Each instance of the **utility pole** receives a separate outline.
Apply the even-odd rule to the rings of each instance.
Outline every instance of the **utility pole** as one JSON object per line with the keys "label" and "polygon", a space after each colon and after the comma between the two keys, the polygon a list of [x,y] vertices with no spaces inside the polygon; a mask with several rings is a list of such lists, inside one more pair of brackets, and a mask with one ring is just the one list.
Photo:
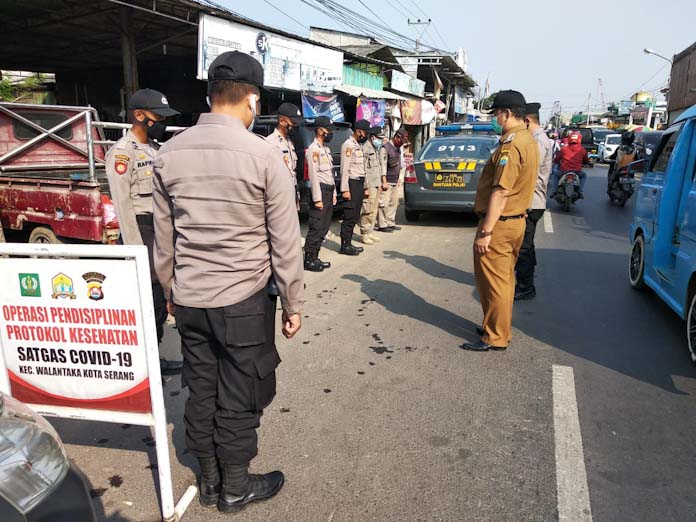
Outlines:
{"label": "utility pole", "polygon": [[415,42],[415,51],[419,51],[420,44],[420,40],[427,29],[431,22],[431,18],[426,21],[421,21],[421,19],[417,19],[417,20],[413,22],[409,19],[407,19],[408,25],[417,26],[425,26],[423,30]]}
{"label": "utility pole", "polygon": [[590,92],[588,97],[587,116],[587,120],[586,124],[589,125],[590,123],[590,116],[591,98],[591,94]]}
{"label": "utility pole", "polygon": [[606,111],[607,109],[605,96],[605,92],[602,78],[598,78],[598,86],[599,94],[602,106],[602,111]]}

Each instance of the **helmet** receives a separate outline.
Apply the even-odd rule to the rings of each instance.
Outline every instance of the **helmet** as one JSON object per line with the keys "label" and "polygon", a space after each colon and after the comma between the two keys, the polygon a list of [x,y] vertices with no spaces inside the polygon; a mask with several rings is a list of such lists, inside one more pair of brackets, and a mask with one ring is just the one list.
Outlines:
{"label": "helmet", "polygon": [[625,131],[622,135],[622,136],[621,140],[623,145],[632,145],[635,139],[635,133],[632,131]]}
{"label": "helmet", "polygon": [[582,139],[582,135],[578,132],[572,132],[569,137],[569,143],[581,143]]}

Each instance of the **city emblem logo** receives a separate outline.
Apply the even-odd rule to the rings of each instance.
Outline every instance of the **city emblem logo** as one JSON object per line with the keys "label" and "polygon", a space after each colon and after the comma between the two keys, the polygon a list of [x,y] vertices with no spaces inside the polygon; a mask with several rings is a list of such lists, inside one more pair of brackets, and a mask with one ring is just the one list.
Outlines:
{"label": "city emblem logo", "polygon": [[52,286],[53,292],[51,296],[54,299],[76,299],[76,296],[74,292],[74,288],[72,279],[63,273],[60,273],[52,278]]}
{"label": "city emblem logo", "polygon": [[41,293],[39,275],[35,273],[18,273],[20,288],[21,296],[26,297],[41,297]]}
{"label": "city emblem logo", "polygon": [[102,289],[102,285],[107,276],[97,272],[89,272],[82,275],[82,277],[87,283],[88,290],[87,292],[88,298],[97,301],[101,300],[105,297]]}

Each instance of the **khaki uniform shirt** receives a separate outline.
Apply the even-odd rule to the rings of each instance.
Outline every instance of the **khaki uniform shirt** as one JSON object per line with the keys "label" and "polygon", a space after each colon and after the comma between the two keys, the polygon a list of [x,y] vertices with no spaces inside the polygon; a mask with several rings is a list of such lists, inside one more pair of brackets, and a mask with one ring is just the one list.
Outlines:
{"label": "khaki uniform shirt", "polygon": [[307,165],[311,189],[312,199],[315,202],[322,202],[322,197],[320,184],[324,184],[334,186],[334,197],[336,196],[335,183],[333,173],[333,160],[329,146],[323,146],[315,139],[307,149],[305,157],[305,161]]}
{"label": "khaki uniform shirt", "polygon": [[538,145],[539,149],[539,172],[537,178],[534,194],[531,206],[532,209],[546,209],[547,195],[547,187],[552,168],[554,142],[549,138],[540,126],[532,134]]}
{"label": "khaki uniform shirt", "polygon": [[136,215],[152,214],[153,210],[152,194],[153,190],[153,166],[156,150],[153,143],[141,144],[134,133],[129,130],[126,135],[117,141],[107,153],[106,158],[106,171],[111,194],[119,222],[121,237],[125,245],[142,245],[143,241],[136,220]]}
{"label": "khaki uniform shirt", "polygon": [[510,192],[502,216],[513,216],[523,214],[529,209],[538,175],[539,163],[539,147],[525,125],[521,125],[514,128],[502,136],[499,146],[485,165],[478,184],[475,203],[475,210],[477,214],[482,215],[486,213],[490,197],[495,187],[500,187]]}
{"label": "khaki uniform shirt", "polygon": [[381,186],[382,182],[382,176],[386,176],[386,151],[382,146],[378,151],[369,140],[362,146],[365,158],[365,169],[366,173],[365,184],[365,188],[376,188]]}
{"label": "khaki uniform shirt", "polygon": [[349,192],[349,179],[360,179],[366,176],[364,152],[360,144],[351,136],[341,145],[341,192]]}
{"label": "khaki uniform shirt", "polygon": [[296,168],[298,159],[294,145],[291,140],[285,139],[277,128],[276,130],[265,138],[266,141],[272,144],[281,151],[284,160],[294,181],[295,185],[297,183],[296,176]]}
{"label": "khaki uniform shirt", "polygon": [[287,167],[279,150],[248,130],[239,119],[221,114],[206,113],[201,115],[197,124],[166,142],[158,152],[155,165],[154,210],[155,238],[154,260],[156,272],[168,299],[179,305],[200,308],[214,308],[237,304],[264,288],[273,274],[279,287],[282,306],[287,313],[300,313],[304,302],[303,260],[300,242],[300,232],[291,180],[287,174]]}

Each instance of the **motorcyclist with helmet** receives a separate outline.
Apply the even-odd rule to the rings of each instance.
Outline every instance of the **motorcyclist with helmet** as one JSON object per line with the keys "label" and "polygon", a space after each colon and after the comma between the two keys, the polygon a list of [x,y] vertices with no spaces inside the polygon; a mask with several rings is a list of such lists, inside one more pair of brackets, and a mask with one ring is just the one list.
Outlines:
{"label": "motorcyclist with helmet", "polygon": [[625,131],[622,135],[621,144],[610,157],[610,167],[608,173],[608,178],[607,193],[611,196],[611,188],[617,179],[622,168],[635,161],[637,151],[634,144],[635,138],[635,133],[631,131]]}
{"label": "motorcyclist with helmet", "polygon": [[584,165],[589,165],[589,160],[587,150],[582,145],[582,135],[578,132],[571,132],[568,138],[568,144],[560,149],[557,153],[553,162],[561,167],[553,172],[552,172],[549,192],[552,198],[556,194],[561,177],[568,172],[576,172],[580,178],[579,199],[583,199],[583,190],[586,182],[587,174],[581,170]]}

